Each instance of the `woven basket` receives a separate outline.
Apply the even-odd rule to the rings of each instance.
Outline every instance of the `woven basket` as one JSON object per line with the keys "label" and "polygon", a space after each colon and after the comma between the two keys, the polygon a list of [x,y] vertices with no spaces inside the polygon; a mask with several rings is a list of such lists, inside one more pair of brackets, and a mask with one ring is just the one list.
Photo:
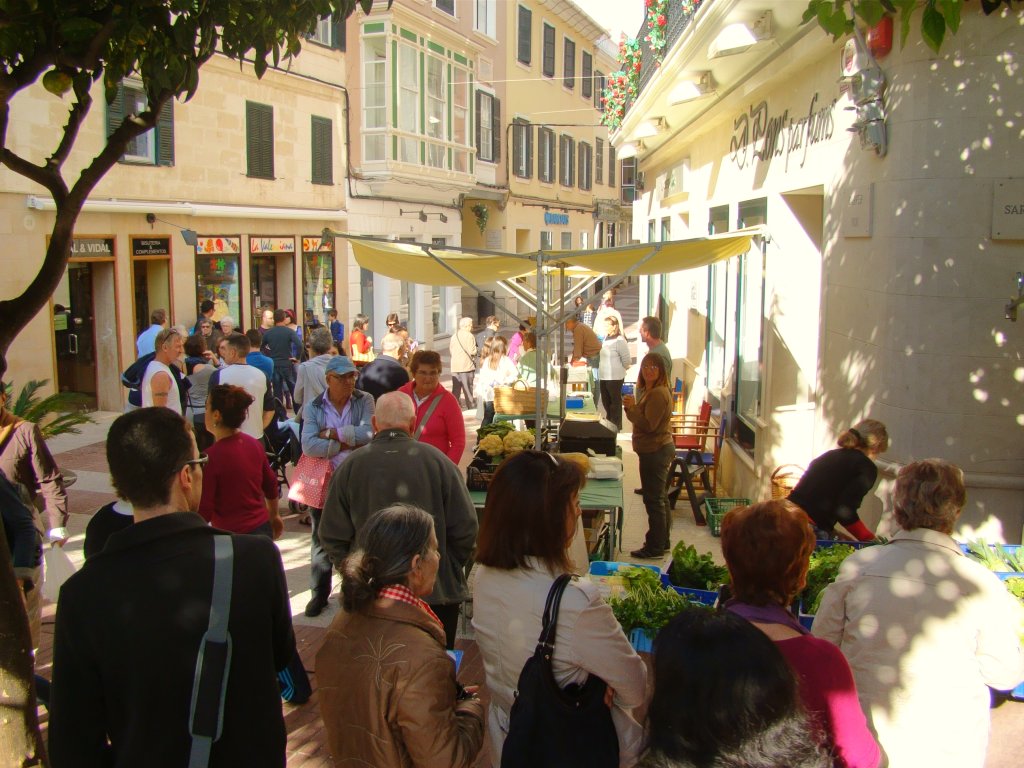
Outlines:
{"label": "woven basket", "polygon": [[[528,387],[521,379],[511,386],[495,386],[494,391],[494,412],[509,415],[516,415],[535,414],[537,410],[536,401],[537,389]],[[545,388],[541,393],[541,414],[546,413],[548,401],[548,392]]]}
{"label": "woven basket", "polygon": [[804,467],[794,464],[782,465],[775,469],[771,476],[772,495],[771,499],[783,499],[787,497],[796,486],[805,471]]}

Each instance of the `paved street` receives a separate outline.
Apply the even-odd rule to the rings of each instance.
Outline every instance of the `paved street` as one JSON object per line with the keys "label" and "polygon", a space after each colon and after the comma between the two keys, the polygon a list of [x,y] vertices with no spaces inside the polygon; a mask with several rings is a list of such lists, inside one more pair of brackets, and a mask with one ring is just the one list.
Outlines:
{"label": "paved street", "polygon": [[[66,548],[77,565],[81,564],[84,530],[89,517],[98,507],[114,498],[109,483],[103,442],[110,423],[118,414],[98,412],[96,425],[87,425],[80,436],[61,436],[51,441],[50,446],[60,466],[74,471],[79,478],[69,492],[72,536]],[[284,559],[299,650],[316,688],[315,657],[328,626],[339,609],[334,600],[319,618],[309,619],[302,614],[310,595],[308,585],[308,563],[309,529],[292,517],[286,519],[286,533],[278,543]],[[288,734],[288,768],[332,766],[333,762],[327,753],[316,695],[304,706],[283,705]],[[986,768],[1015,768],[1019,763],[1019,745],[1024,743],[1024,703],[1009,702],[993,712],[993,737]],[[630,491],[639,485],[635,456],[630,447],[627,435],[620,440],[625,464],[625,513],[622,547],[624,553],[641,545],[646,528],[646,519],[641,498]],[[681,538],[721,560],[719,543],[704,529],[696,526],[684,496],[676,507],[673,526],[673,541]],[[484,682],[483,666],[467,622],[460,629],[458,646],[466,652],[459,678],[466,684]],[[42,676],[49,677],[55,605],[44,607],[43,638],[39,655],[39,669]],[[469,460],[477,423],[473,414],[466,413],[467,449],[462,462],[463,468]],[[490,765],[486,746],[477,763],[480,767]]]}

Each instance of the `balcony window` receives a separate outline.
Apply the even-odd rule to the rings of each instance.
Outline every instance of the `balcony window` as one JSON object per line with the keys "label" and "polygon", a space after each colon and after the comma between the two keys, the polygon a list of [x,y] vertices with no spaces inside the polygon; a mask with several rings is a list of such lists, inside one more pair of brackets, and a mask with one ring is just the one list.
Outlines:
{"label": "balcony window", "polygon": [[575,42],[567,38],[564,39],[563,60],[563,85],[570,90],[575,88],[575,53],[576,49]]}

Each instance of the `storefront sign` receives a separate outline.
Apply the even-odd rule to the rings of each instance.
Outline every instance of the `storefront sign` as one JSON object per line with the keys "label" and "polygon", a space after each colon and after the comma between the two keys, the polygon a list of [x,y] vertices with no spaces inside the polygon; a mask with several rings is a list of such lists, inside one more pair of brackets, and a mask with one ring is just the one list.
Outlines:
{"label": "storefront sign", "polygon": [[327,252],[333,252],[334,248],[333,239],[329,239],[327,242],[323,242],[321,236],[314,236],[310,237],[304,236],[302,239],[302,249],[303,253]]}
{"label": "storefront sign", "polygon": [[208,236],[201,235],[197,236],[196,255],[210,254],[236,254],[240,253],[240,248],[241,238],[238,236]]}
{"label": "storefront sign", "polygon": [[157,236],[155,237],[131,237],[131,252],[133,257],[158,256],[170,256],[170,236]]}
{"label": "storefront sign", "polygon": [[295,237],[257,236],[250,236],[249,241],[249,248],[250,254],[260,254],[295,253]]}
{"label": "storefront sign", "polygon": [[1024,180],[1018,179],[995,180],[993,192],[992,239],[1018,240],[1024,239]]}
{"label": "storefront sign", "polygon": [[747,113],[740,114],[734,121],[734,134],[730,142],[731,157],[741,169],[756,161],[770,162],[775,157],[785,156],[785,168],[789,167],[790,160],[799,161],[799,168],[804,166],[809,146],[832,138],[834,131],[833,112],[838,100],[834,98],[826,104],[821,104],[819,94],[815,93],[805,114],[800,117],[790,117],[788,109],[780,115],[771,115],[766,100],[750,107]]}
{"label": "storefront sign", "polygon": [[71,245],[71,258],[104,257],[112,258],[114,255],[114,237],[73,237]]}
{"label": "storefront sign", "polygon": [[547,225],[558,225],[567,226],[569,223],[569,218],[568,214],[564,214],[545,212],[544,215],[544,223]]}

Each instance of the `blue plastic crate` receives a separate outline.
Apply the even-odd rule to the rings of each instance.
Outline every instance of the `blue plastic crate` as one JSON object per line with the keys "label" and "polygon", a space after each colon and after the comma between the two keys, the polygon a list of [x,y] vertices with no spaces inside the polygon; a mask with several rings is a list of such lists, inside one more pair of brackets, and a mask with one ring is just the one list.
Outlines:
{"label": "blue plastic crate", "polygon": [[630,633],[628,638],[631,645],[638,652],[652,653],[653,645],[654,638],[646,628],[634,628]]}
{"label": "blue plastic crate", "polygon": [[698,589],[677,587],[668,583],[666,574],[663,578],[663,582],[679,594],[687,598],[691,601],[707,606],[712,607],[717,603],[718,597],[717,591],[711,590],[702,590]]}
{"label": "blue plastic crate", "polygon": [[1010,692],[1010,697],[1015,700],[1024,702],[1024,682],[1018,686]]}
{"label": "blue plastic crate", "polygon": [[602,561],[594,561],[590,563],[589,574],[596,576],[608,576],[613,575],[623,568],[635,567],[642,568],[646,568],[656,573],[661,577],[664,584],[666,578],[659,567],[648,564],[637,564],[624,562]]}
{"label": "blue plastic crate", "polygon": [[846,545],[850,546],[856,550],[859,550],[869,546],[875,546],[875,542],[846,541],[840,540],[816,540],[815,550],[829,548],[838,545]]}

